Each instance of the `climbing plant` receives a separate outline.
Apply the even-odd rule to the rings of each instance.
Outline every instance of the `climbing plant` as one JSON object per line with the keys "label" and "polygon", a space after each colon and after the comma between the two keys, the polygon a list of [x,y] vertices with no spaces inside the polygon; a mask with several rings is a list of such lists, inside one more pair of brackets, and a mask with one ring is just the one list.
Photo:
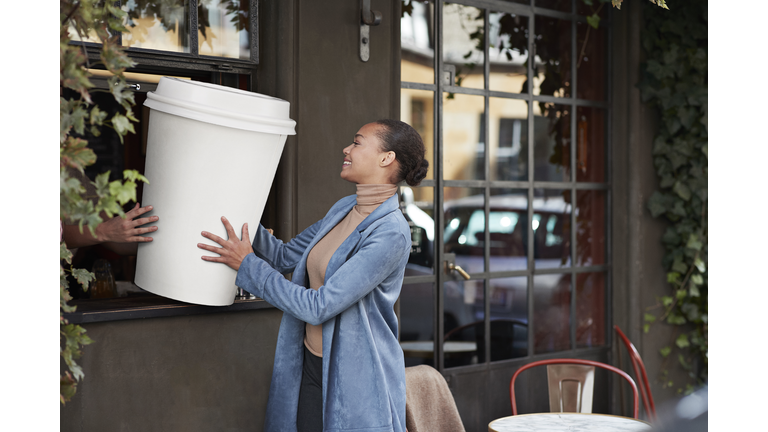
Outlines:
{"label": "climbing plant", "polygon": [[668,379],[669,360],[673,361],[688,373],[690,381],[684,384],[688,393],[708,379],[708,237],[707,214],[708,199],[707,46],[707,2],[693,0],[675,1],[673,13],[658,13],[655,8],[645,8],[642,45],[647,57],[642,67],[642,80],[638,85],[644,102],[655,108],[659,116],[659,127],[653,143],[653,161],[659,181],[658,189],[652,194],[647,204],[651,214],[670,222],[662,239],[665,251],[662,263],[667,273],[669,293],[659,298],[659,304],[645,314],[645,332],[653,322],[663,322],[675,326],[677,330],[669,344],[660,351],[665,360],[661,374],[665,386],[677,385]]}
{"label": "climbing plant", "polygon": [[[96,162],[96,156],[82,137],[86,132],[99,137],[101,128],[112,128],[121,140],[126,134],[134,132],[132,107],[134,103],[133,93],[126,83],[123,72],[134,64],[125,54],[117,43],[116,35],[125,30],[122,23],[126,13],[110,1],[88,0],[60,0],[60,222],[79,225],[81,233],[86,229],[95,237],[95,229],[102,221],[102,217],[125,216],[121,206],[136,199],[136,181],[147,181],[136,170],[127,170],[123,172],[124,180],[109,181],[109,172],[98,175],[92,183],[99,200],[83,199],[85,189],[80,179],[84,177],[84,168]],[[60,354],[68,369],[60,377],[60,398],[62,405],[75,394],[78,381],[84,377],[82,369],[75,361],[81,356],[81,346],[93,343],[81,326],[69,323],[63,313],[76,311],[69,303],[69,275],[86,289],[95,276],[89,271],[72,267],[72,253],[61,238],[60,248]],[[97,91],[109,92],[122,109],[111,115],[94,104],[90,94]],[[90,79],[89,68],[103,68],[111,73],[108,90],[96,90]],[[89,61],[84,45],[78,41],[88,40],[101,42],[100,60],[93,62]],[[72,172],[80,172],[79,178]]]}

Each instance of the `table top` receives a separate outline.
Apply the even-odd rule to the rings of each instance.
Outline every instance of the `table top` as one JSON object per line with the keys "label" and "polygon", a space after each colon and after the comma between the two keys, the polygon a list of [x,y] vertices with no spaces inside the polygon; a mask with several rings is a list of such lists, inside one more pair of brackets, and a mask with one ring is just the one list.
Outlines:
{"label": "table top", "polygon": [[[400,345],[406,355],[406,356],[431,358],[434,351],[434,341],[405,341],[400,343]],[[477,350],[477,345],[475,342],[453,341],[448,341],[443,344],[444,353],[448,354],[466,352],[472,352]]]}
{"label": "table top", "polygon": [[492,421],[488,427],[489,432],[532,432],[537,431],[560,432],[624,432],[651,431],[650,423],[637,419],[619,416],[600,414],[574,413],[537,413],[505,417]]}

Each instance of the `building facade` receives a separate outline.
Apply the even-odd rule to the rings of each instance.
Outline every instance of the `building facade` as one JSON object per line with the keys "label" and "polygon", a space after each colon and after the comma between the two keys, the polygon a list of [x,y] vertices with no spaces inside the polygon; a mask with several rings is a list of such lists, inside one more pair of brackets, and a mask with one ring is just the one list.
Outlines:
{"label": "building facade", "polygon": [[[640,42],[643,4],[628,1],[620,11],[603,8],[598,30],[587,24],[588,6],[573,0],[468,0],[460,2],[371,0],[371,8],[382,15],[379,25],[361,23],[361,2],[353,1],[226,1],[216,4],[191,0],[166,8],[142,1],[123,2],[133,21],[122,41],[138,64],[127,78],[142,87],[136,95],[140,124],[122,148],[102,137],[98,170],[143,169],[148,111],[138,109],[161,75],[168,75],[215,83],[289,100],[297,134],[288,138],[262,221],[285,242],[322,217],[334,202],[356,190],[339,177],[343,149],[361,125],[383,118],[398,118],[414,126],[424,138],[431,170],[420,187],[400,189],[401,207],[412,228],[413,247],[397,311],[406,365],[431,364],[447,378],[467,431],[484,431],[491,420],[511,414],[508,385],[512,374],[523,364],[543,358],[575,357],[617,364],[625,352],[613,333],[613,324],[620,326],[641,352],[651,377],[661,368],[658,350],[668,342],[670,329],[656,325],[647,335],[642,332],[644,310],[665,290],[665,273],[661,265],[663,223],[651,217],[645,204],[656,183],[651,156],[654,114],[641,103],[637,88],[642,54]],[[61,430],[261,430],[263,421],[281,312],[258,299],[239,297],[232,306],[219,308],[186,305],[143,294],[96,301],[84,295],[70,321],[82,323],[95,343],[86,347],[81,362],[86,376],[73,400],[61,408]],[[628,394],[606,376],[598,375],[595,403],[595,412],[628,412]],[[547,410],[547,391],[542,376],[533,375],[517,383],[520,412]],[[131,283],[134,261],[95,251],[80,258],[84,266],[98,256],[110,258],[119,280]],[[653,391],[658,401],[675,395],[654,382]]]}

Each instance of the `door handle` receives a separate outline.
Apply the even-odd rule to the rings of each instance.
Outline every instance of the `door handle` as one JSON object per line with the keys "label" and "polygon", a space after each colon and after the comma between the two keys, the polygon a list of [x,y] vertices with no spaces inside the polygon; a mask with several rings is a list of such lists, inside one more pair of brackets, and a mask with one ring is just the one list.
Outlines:
{"label": "door handle", "polygon": [[447,265],[449,270],[452,270],[458,272],[465,280],[469,280],[470,279],[470,275],[464,270],[459,266],[454,263],[450,262],[446,262]]}

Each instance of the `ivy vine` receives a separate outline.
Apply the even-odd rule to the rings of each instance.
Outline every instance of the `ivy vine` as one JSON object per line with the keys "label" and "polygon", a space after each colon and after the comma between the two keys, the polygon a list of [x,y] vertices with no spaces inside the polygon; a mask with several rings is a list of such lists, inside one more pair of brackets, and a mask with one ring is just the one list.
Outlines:
{"label": "ivy vine", "polygon": [[690,379],[685,385],[687,393],[708,379],[708,237],[707,214],[708,199],[707,48],[707,2],[692,0],[674,1],[673,12],[661,11],[656,8],[645,8],[642,45],[647,57],[642,67],[642,79],[638,85],[643,101],[656,109],[660,119],[659,128],[653,143],[653,161],[660,184],[646,204],[653,216],[665,219],[669,224],[662,238],[665,251],[662,262],[667,274],[669,294],[661,297],[658,304],[645,314],[645,333],[653,322],[665,322],[676,327],[672,340],[660,353],[665,359],[661,377],[666,388],[677,385],[668,379],[668,360],[674,361],[687,372]]}
{"label": "ivy vine", "polygon": [[[125,69],[135,65],[117,43],[115,33],[128,31],[122,23],[126,13],[110,2],[95,0],[60,0],[60,206],[60,222],[79,226],[81,234],[87,228],[95,238],[95,229],[104,219],[117,215],[124,217],[123,205],[136,199],[136,181],[148,181],[136,170],[123,171],[124,180],[109,181],[109,172],[98,175],[92,183],[98,197],[95,202],[84,198],[85,189],[79,177],[70,174],[78,172],[84,177],[84,169],[96,162],[96,155],[83,137],[86,132],[98,137],[104,127],[113,129],[121,141],[126,134],[135,132],[132,122],[138,121],[133,115],[134,97],[123,76]],[[75,395],[78,383],[85,375],[77,361],[82,354],[82,346],[94,343],[81,326],[70,323],[63,315],[77,310],[67,302],[71,301],[69,275],[85,290],[94,279],[94,273],[71,266],[73,255],[62,237],[60,241],[60,355],[67,367],[60,379],[60,400],[63,405]],[[112,115],[96,106],[90,94],[98,91],[109,92],[123,109]],[[86,39],[90,34],[101,42],[100,61],[91,63],[82,44],[74,41]],[[107,69],[110,73],[109,90],[94,89],[94,85],[90,80],[90,67]]]}

